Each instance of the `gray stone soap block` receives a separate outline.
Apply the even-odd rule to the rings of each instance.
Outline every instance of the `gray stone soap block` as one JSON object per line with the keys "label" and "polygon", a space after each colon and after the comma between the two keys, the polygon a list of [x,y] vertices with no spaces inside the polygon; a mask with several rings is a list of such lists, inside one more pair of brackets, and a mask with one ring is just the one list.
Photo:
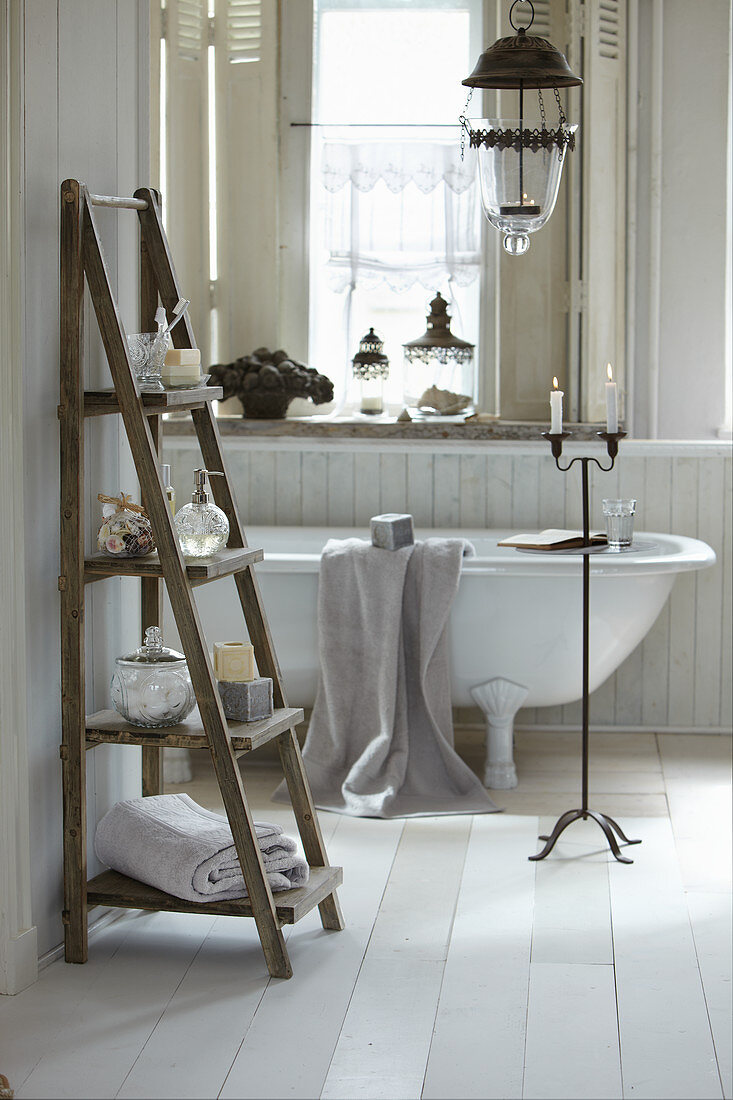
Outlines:
{"label": "gray stone soap block", "polygon": [[273,683],[271,678],[256,678],[250,681],[217,681],[225,716],[230,720],[240,722],[250,722],[273,716]]}
{"label": "gray stone soap block", "polygon": [[394,550],[414,544],[413,517],[408,514],[385,513],[371,518],[370,524],[372,544],[376,547],[389,550]]}

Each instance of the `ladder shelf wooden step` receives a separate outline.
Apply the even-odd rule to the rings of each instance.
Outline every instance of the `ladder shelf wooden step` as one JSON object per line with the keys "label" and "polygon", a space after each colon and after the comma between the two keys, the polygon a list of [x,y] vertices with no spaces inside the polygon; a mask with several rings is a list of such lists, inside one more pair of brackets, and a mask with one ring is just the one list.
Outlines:
{"label": "ladder shelf wooden step", "polygon": [[[188,902],[112,870],[102,873],[88,882],[87,899],[89,907],[99,905],[113,907],[222,915],[253,916],[250,899],[246,898],[224,901]],[[276,915],[280,925],[296,923],[329,895],[343,880],[341,867],[311,868],[309,880],[305,886],[286,891],[274,893]]]}
{"label": "ladder shelf wooden step", "polygon": [[[194,711],[185,721],[175,726],[157,728],[144,728],[128,723],[114,710],[103,710],[87,717],[86,722],[87,749],[101,743],[108,743],[201,749],[209,748],[207,736],[198,711]],[[228,722],[232,746],[237,755],[247,753],[262,746],[303,721],[304,715],[301,708],[278,708],[270,718],[247,723]]]}
{"label": "ladder shelf wooden step", "polygon": [[[179,412],[201,407],[208,402],[215,400],[222,400],[223,394],[221,387],[210,387],[206,386],[159,392],[140,392],[139,396],[145,416],[155,416],[170,412]],[[115,389],[95,391],[84,391],[84,417],[118,414],[122,411]]]}
{"label": "ladder shelf wooden step", "polygon": [[[264,559],[264,552],[260,549],[245,547],[234,548],[228,547],[209,557],[186,561],[185,566],[188,579],[193,586],[235,574]],[[85,583],[111,576],[124,576],[162,578],[165,574],[158,555],[154,553],[146,556],[133,558],[117,558],[99,553],[84,558]]]}
{"label": "ladder shelf wooden step", "polygon": [[[336,890],[341,881],[341,869],[330,867],[295,731],[303,710],[289,707],[254,567],[263,557],[262,550],[248,548],[226,467],[212,401],[223,397],[218,387],[148,393],[139,392],[92,207],[136,211],[140,228],[140,331],[154,331],[156,309],[162,303],[170,320],[182,295],[162,223],[159,193],[141,187],[132,198],[94,195],[80,181],[69,179],[61,184],[60,313],[60,568],[62,711],[62,740],[65,958],[70,962],[85,963],[88,953],[87,916],[90,905],[243,915],[254,919],[270,974],[288,979],[292,973],[281,925],[297,921],[317,904],[324,929],[341,930],[344,926]],[[104,743],[142,745],[142,795],[162,793],[162,746],[209,749],[248,894],[247,899],[192,905],[110,870],[87,882],[86,749]],[[111,576],[132,576],[140,579],[141,628],[161,624],[163,613],[162,587],[165,583],[198,705],[198,712],[182,725],[155,731],[129,725],[109,710],[85,715],[85,584]],[[145,558],[119,559],[84,552],[85,542],[93,523],[85,523],[84,499],[109,487],[86,485],[84,466],[85,418],[121,414],[158,553]],[[260,675],[272,678],[275,715],[259,723],[227,723],[193,594],[194,587],[223,576],[232,576]],[[229,521],[229,545],[220,553],[193,563],[182,558],[160,471],[163,413],[174,410],[190,411],[205,468],[223,475],[212,480],[211,493]],[[305,887],[272,895],[236,758],[275,740],[311,879]],[[84,391],[83,352],[85,284],[95,312],[113,382],[113,390]],[[171,332],[175,348],[196,348],[190,317],[185,315]]]}

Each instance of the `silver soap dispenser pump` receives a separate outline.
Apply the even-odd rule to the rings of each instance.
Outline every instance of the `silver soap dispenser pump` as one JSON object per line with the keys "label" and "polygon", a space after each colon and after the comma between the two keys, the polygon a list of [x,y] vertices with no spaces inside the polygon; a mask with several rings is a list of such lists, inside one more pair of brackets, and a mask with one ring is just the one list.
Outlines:
{"label": "silver soap dispenser pump", "polygon": [[179,509],[174,518],[181,548],[184,557],[198,558],[210,556],[225,547],[229,536],[229,522],[224,512],[210,501],[206,486],[206,476],[224,476],[219,472],[201,468],[194,471],[194,489],[190,503]]}

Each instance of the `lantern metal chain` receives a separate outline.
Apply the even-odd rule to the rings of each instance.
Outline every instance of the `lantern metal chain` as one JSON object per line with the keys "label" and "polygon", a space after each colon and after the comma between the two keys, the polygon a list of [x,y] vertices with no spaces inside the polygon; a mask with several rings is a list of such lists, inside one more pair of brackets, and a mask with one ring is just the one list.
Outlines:
{"label": "lantern metal chain", "polygon": [[553,89],[557,104],[559,113],[560,123],[561,125],[565,125],[567,120],[563,109],[561,100],[559,92],[557,86],[553,86]]}
{"label": "lantern metal chain", "polygon": [[542,94],[542,92],[540,88],[537,89],[538,94],[538,98],[539,106],[541,117],[541,129],[544,131],[546,128],[546,117]]}
{"label": "lantern metal chain", "polygon": [[464,107],[459,119],[461,128],[460,145],[460,156],[461,162],[463,162],[465,153],[466,132],[470,129],[468,125],[467,111],[472,98],[474,89],[470,87]]}

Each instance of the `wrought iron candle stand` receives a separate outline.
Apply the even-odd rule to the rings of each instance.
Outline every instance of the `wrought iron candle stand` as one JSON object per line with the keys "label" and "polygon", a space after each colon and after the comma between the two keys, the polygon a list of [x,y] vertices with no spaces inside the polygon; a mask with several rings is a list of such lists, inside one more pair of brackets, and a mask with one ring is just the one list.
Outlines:
{"label": "wrought iron candle stand", "polygon": [[576,456],[564,466],[560,464],[563,442],[571,433],[554,433],[542,432],[543,437],[549,440],[557,468],[565,474],[578,461],[581,465],[582,477],[583,533],[582,557],[583,561],[583,612],[582,749],[582,806],[578,809],[568,810],[559,817],[551,833],[539,837],[546,843],[539,853],[528,858],[533,861],[544,859],[551,851],[563,831],[575,820],[592,818],[601,828],[616,859],[623,863],[634,863],[631,859],[621,853],[615,832],[624,844],[638,844],[641,840],[629,840],[616,821],[604,814],[590,809],[588,804],[589,772],[589,646],[590,638],[589,607],[590,585],[590,554],[600,549],[591,545],[589,522],[589,503],[588,466],[593,461],[603,472],[609,472],[613,469],[618,451],[619,440],[625,437],[625,432],[607,433],[602,431],[596,434],[605,441],[611,465],[605,466],[596,458],[589,456]]}

